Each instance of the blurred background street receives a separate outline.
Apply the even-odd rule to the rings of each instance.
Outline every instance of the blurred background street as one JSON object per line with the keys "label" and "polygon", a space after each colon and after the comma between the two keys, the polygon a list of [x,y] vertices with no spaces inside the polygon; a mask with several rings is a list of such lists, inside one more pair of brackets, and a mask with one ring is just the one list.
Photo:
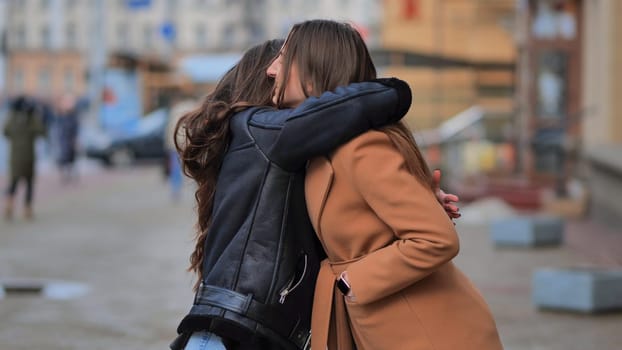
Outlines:
{"label": "blurred background street", "polygon": [[[193,245],[194,203],[192,186],[187,180],[180,195],[172,181],[167,133],[173,120],[171,110],[183,102],[200,101],[248,47],[268,39],[285,37],[293,23],[312,18],[328,18],[352,23],[365,39],[380,76],[396,76],[407,81],[413,90],[413,106],[405,118],[430,165],[443,171],[442,189],[460,195],[463,216],[457,221],[462,247],[458,262],[483,292],[497,320],[506,350],[610,350],[622,348],[622,289],[608,288],[607,298],[616,307],[597,313],[539,310],[532,296],[534,272],[541,268],[589,268],[593,271],[622,271],[622,67],[622,0],[155,0],[0,0],[0,132],[18,115],[30,116],[35,154],[34,203],[26,206],[23,185],[9,197],[12,143],[24,141],[24,136],[4,132],[0,138],[0,188],[7,193],[0,204],[4,218],[0,223],[0,349],[129,349],[166,348],[192,299],[192,277],[184,271]],[[490,232],[491,222],[519,216],[547,215],[563,223],[562,244],[549,246],[498,247]],[[75,295],[47,292],[45,286],[58,282],[76,283]]]}

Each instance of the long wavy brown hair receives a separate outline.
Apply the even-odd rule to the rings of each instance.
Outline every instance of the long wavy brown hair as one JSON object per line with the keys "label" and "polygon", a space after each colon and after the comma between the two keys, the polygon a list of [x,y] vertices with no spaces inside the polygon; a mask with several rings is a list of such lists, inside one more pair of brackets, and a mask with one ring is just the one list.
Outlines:
{"label": "long wavy brown hair", "polygon": [[[362,38],[357,30],[349,24],[326,20],[313,20],[295,24],[289,33],[282,51],[283,58],[282,75],[279,82],[280,87],[289,80],[292,64],[297,65],[302,90],[306,96],[319,96],[322,92],[331,90],[355,82],[369,81],[376,78],[376,70],[368,50]],[[407,169],[419,180],[433,190],[431,172],[411,132],[405,123],[401,122],[382,128],[405,159]],[[277,98],[277,107],[283,102],[285,88],[279,91]]]}
{"label": "long wavy brown hair", "polygon": [[202,266],[207,233],[211,220],[217,177],[222,164],[222,160],[230,141],[229,122],[234,113],[250,106],[270,106],[273,93],[273,81],[266,73],[266,69],[283,45],[283,40],[270,40],[249,49],[235,66],[226,73],[210,94],[205,97],[199,107],[183,116],[177,124],[174,134],[183,136],[175,139],[175,144],[181,159],[184,173],[198,184],[195,194],[197,205],[198,219],[196,225],[195,248],[190,257],[190,265],[188,270],[198,274],[195,290],[202,279]]}

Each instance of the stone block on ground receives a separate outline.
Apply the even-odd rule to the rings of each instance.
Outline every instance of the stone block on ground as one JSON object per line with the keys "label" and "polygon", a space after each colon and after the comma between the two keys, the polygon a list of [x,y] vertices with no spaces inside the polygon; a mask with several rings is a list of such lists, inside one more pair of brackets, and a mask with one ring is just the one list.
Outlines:
{"label": "stone block on ground", "polygon": [[526,215],[495,220],[491,222],[490,229],[491,238],[496,246],[522,246],[526,247],[543,246],[554,246],[559,245],[563,242],[564,222],[562,218],[555,216],[546,216],[542,215],[534,216],[527,216]]}
{"label": "stone block on ground", "polygon": [[587,313],[593,313],[618,310],[622,310],[622,269],[573,268],[546,268],[537,270],[533,275],[532,284],[532,300],[535,306],[542,309],[554,309]]}

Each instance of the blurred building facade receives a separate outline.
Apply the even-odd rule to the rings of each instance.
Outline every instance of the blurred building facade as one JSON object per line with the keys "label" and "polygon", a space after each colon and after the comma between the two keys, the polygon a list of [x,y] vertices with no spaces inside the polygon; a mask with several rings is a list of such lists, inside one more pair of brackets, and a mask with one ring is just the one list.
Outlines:
{"label": "blurred building facade", "polygon": [[592,215],[606,218],[610,221],[622,217],[622,207],[616,200],[622,193],[622,120],[620,116],[622,63],[622,27],[616,19],[622,12],[622,2],[615,0],[514,0],[503,1],[470,0],[386,0],[382,39],[387,74],[406,78],[413,88],[414,104],[406,119],[418,136],[418,141],[425,147],[430,166],[443,168],[450,179],[450,187],[466,199],[490,195],[499,196],[517,207],[548,210],[571,216],[583,215],[590,206]]}
{"label": "blurred building facade", "polygon": [[307,19],[322,18],[349,22],[355,25],[364,37],[369,47],[375,48],[381,45],[381,35],[383,20],[383,10],[387,2],[382,0],[318,0],[314,1],[302,0],[265,0],[266,5],[263,13],[265,29],[268,38],[284,38],[293,24]]}
{"label": "blurred building facade", "polygon": [[618,77],[622,76],[622,49],[619,44],[622,39],[622,26],[617,19],[622,12],[622,2],[614,0],[532,0],[517,2],[516,38],[518,53],[517,106],[516,125],[519,153],[519,173],[529,182],[551,190],[552,195],[541,197],[544,209],[568,216],[581,216],[587,213],[603,222],[619,225],[622,221],[622,207],[616,199],[622,194],[622,150],[621,83]]}
{"label": "blurred building facade", "polygon": [[3,0],[0,4],[0,93],[4,92],[6,83],[5,79],[6,47],[6,37],[7,15],[7,2]]}
{"label": "blurred building facade", "polygon": [[619,228],[622,223],[622,205],[618,199],[622,196],[622,79],[622,45],[622,25],[620,18],[622,11],[622,2],[615,0],[584,0],[582,19],[584,23],[584,43],[581,56],[582,68],[581,108],[584,112],[581,121],[581,155],[588,168],[584,177],[588,181],[591,197],[590,216],[600,221]]}
{"label": "blurred building facade", "polygon": [[584,40],[585,44],[582,51],[583,68],[582,77],[584,83],[582,87],[582,108],[585,112],[582,125],[583,144],[588,149],[597,148],[604,145],[622,144],[622,79],[622,44],[622,24],[619,19],[622,12],[622,2],[614,0],[596,0],[594,1],[585,1],[583,19],[585,23]]}
{"label": "blurred building facade", "polygon": [[7,84],[9,93],[23,92],[44,97],[54,92],[67,91],[79,94],[85,93],[88,87],[88,77],[92,72],[93,52],[101,51],[107,58],[111,53],[120,53],[160,60],[170,63],[189,55],[205,53],[240,52],[255,43],[271,38],[284,37],[292,23],[311,18],[329,18],[354,22],[367,36],[370,43],[379,43],[378,31],[382,13],[380,0],[351,0],[339,1],[323,0],[315,2],[300,0],[18,0],[8,0],[6,9],[7,65]]}
{"label": "blurred building facade", "polygon": [[534,180],[555,184],[560,195],[565,190],[563,184],[566,180],[571,167],[575,165],[581,133],[581,118],[584,111],[581,108],[581,50],[583,42],[583,23],[581,19],[584,4],[578,0],[539,0],[519,3],[517,14],[520,24],[517,34],[517,43],[520,54],[519,65],[520,78],[517,99],[519,106],[518,115],[521,151],[521,170],[524,175]]}
{"label": "blurred building facade", "polygon": [[458,193],[466,200],[487,194],[488,189],[481,185],[490,177],[505,179],[514,176],[516,171],[515,100],[517,50],[514,39],[516,4],[514,0],[386,0],[382,30],[382,54],[377,62],[385,68],[382,74],[398,76],[407,80],[413,89],[413,106],[406,117],[406,121],[415,133],[418,143],[422,146],[431,167],[442,169],[447,187]]}
{"label": "blurred building facade", "polygon": [[512,27],[515,6],[513,0],[386,0],[382,32],[382,46],[393,54],[387,74],[405,77],[413,88],[415,108],[411,109],[407,118],[413,129],[426,129],[439,126],[442,122],[475,104],[483,104],[490,110],[495,109],[507,114],[512,110],[512,89],[514,85],[514,67],[516,51],[512,36]]}

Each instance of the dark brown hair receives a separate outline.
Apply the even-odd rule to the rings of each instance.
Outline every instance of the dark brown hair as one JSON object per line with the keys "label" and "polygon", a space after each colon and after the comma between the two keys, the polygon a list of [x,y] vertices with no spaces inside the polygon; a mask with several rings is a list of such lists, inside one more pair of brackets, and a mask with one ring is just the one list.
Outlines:
{"label": "dark brown hair", "polygon": [[[368,50],[361,36],[351,25],[328,20],[310,20],[293,26],[286,40],[283,52],[283,65],[281,69],[283,73],[279,86],[285,86],[285,82],[289,81],[289,76],[293,63],[297,65],[302,89],[306,97],[310,95],[317,96],[326,91],[331,91],[340,86],[344,86],[354,82],[368,81],[376,78],[376,70]],[[281,89],[277,98],[277,107],[283,100],[285,89]]]}
{"label": "dark brown hair", "polygon": [[[285,87],[285,82],[289,81],[289,75],[293,64],[297,64],[302,90],[307,95],[319,96],[322,92],[331,90],[355,82],[368,81],[376,78],[376,70],[366,45],[357,30],[347,23],[341,23],[328,20],[311,20],[294,25],[287,38],[282,52],[283,58],[282,74],[280,85]],[[402,122],[381,128],[383,132],[387,133],[392,142],[405,158],[408,170],[419,180],[432,189],[432,177],[429,168],[408,127]],[[283,101],[285,89],[281,89],[277,98],[277,106]]]}
{"label": "dark brown hair", "polygon": [[232,115],[237,111],[250,106],[266,106],[271,104],[274,82],[266,73],[266,68],[272,61],[283,44],[283,40],[269,40],[248,50],[236,65],[226,73],[210,94],[206,96],[199,107],[183,116],[177,124],[175,130],[175,135],[183,135],[182,139],[175,138],[175,144],[180,156],[184,173],[196,181],[198,186],[195,195],[198,215],[195,250],[191,253],[189,270],[198,273],[196,288],[202,279],[202,266],[207,232],[210,225],[217,178],[230,139],[229,122]]}

